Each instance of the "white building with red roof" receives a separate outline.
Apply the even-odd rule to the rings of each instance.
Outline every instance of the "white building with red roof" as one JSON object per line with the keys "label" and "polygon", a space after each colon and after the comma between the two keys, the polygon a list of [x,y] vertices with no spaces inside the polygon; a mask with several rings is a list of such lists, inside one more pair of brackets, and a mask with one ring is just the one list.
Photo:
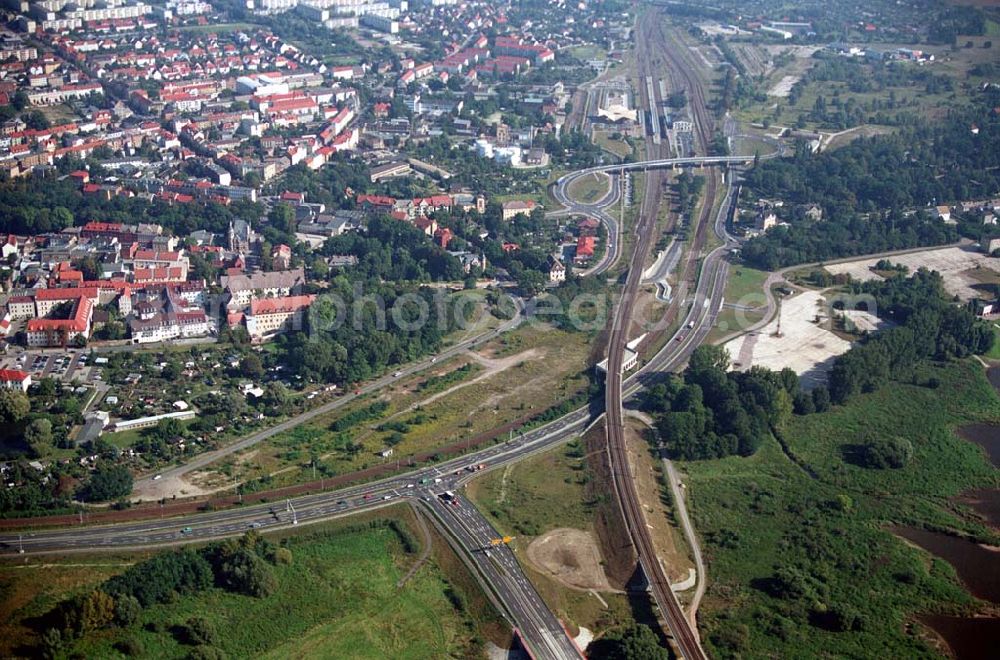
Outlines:
{"label": "white building with red roof", "polygon": [[31,376],[28,372],[12,369],[0,369],[0,388],[12,390],[19,390],[23,392],[27,391],[31,384]]}

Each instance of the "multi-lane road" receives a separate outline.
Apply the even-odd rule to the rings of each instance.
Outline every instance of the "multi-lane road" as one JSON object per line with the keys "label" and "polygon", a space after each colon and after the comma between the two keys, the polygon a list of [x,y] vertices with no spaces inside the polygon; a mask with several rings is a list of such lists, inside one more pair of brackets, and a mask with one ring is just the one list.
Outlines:
{"label": "multi-lane road", "polygon": [[[480,471],[476,468],[495,469],[570,440],[596,421],[591,410],[585,406],[535,430],[451,460],[372,483],[276,502],[173,518],[1,534],[0,553],[44,553],[162,547],[239,535],[250,529],[265,531],[318,522],[409,501],[423,508],[475,570],[484,587],[536,658],[579,658],[580,652],[530,583],[510,547],[490,544],[499,534],[473,505],[457,494],[445,501],[441,493],[455,491]],[[731,246],[728,242],[705,257],[680,329],[651,360],[627,378],[612,368],[608,386],[621,394],[608,399],[608,428],[621,428],[621,402],[685,363],[693,350],[707,337],[720,311],[726,279],[725,251]],[[604,273],[621,255],[621,226],[606,210],[621,198],[622,173],[688,166],[728,166],[748,163],[752,158],[733,156],[662,158],[654,148],[649,161],[592,167],[566,175],[553,185],[553,195],[565,208],[563,212],[597,217],[608,229],[608,246],[602,259],[587,274]],[[653,587],[653,594],[685,658],[703,657],[695,632],[671,613],[681,609],[662,574],[653,545],[633,535],[644,570]],[[162,473],[162,480],[178,476],[337,408],[357,395],[350,394],[220,450]],[[612,186],[602,200],[580,205],[567,192],[573,180],[596,173],[608,174]],[[445,358],[517,326],[520,315],[499,328],[455,345],[437,357]],[[627,339],[630,313],[615,323],[612,352]],[[640,216],[646,218],[645,233],[655,224],[655,199],[647,198]],[[617,482],[631,484],[624,456],[614,456]],[[371,393],[395,381],[392,375],[367,384],[360,393]],[[625,510],[635,506],[634,493],[620,492]],[[430,364],[427,360],[402,369],[403,374],[416,373]],[[724,215],[721,210],[714,226],[717,234],[724,239]],[[630,268],[629,279],[641,277],[641,261]],[[152,475],[143,485],[154,486]],[[647,99],[648,105],[657,106],[655,99]]]}
{"label": "multi-lane road", "polygon": [[[159,547],[205,541],[244,533],[248,529],[270,530],[312,523],[391,505],[404,500],[415,501],[429,511],[470,558],[482,580],[537,658],[579,657],[579,652],[522,572],[509,548],[489,548],[497,533],[473,506],[460,500],[461,517],[443,505],[438,495],[447,490],[455,490],[471,478],[480,464],[492,470],[556,446],[580,434],[594,420],[590,408],[582,407],[553,422],[504,442],[445,462],[373,483],[293,499],[288,502],[249,506],[170,519],[157,519],[109,525],[53,529],[0,534],[0,553],[33,553],[87,551]],[[694,324],[679,340],[670,341],[653,359],[622,382],[622,393],[626,398],[685,363],[689,354],[706,337],[717,315],[725,282],[725,263],[721,258],[725,248],[719,248],[704,260],[703,273],[683,325]],[[647,163],[651,167],[669,167],[673,164],[667,159]]]}

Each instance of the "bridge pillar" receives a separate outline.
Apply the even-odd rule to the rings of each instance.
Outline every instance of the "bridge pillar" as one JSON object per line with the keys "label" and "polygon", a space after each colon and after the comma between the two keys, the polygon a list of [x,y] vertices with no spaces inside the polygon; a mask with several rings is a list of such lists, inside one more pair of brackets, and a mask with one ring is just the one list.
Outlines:
{"label": "bridge pillar", "polygon": [[637,561],[632,575],[626,585],[626,590],[630,592],[647,592],[651,591],[650,584],[642,566],[641,562]]}

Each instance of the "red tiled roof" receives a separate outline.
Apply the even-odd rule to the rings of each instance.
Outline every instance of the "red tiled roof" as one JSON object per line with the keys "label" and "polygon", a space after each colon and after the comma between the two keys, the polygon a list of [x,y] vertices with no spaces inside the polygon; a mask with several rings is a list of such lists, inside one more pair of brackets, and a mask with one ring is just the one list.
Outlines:
{"label": "red tiled roof", "polygon": [[29,373],[20,370],[6,369],[0,369],[0,382],[22,382],[31,376]]}
{"label": "red tiled roof", "polygon": [[251,301],[250,310],[251,315],[256,315],[276,313],[292,313],[309,307],[315,299],[316,295],[299,295],[297,296],[291,296],[274,298],[258,299]]}

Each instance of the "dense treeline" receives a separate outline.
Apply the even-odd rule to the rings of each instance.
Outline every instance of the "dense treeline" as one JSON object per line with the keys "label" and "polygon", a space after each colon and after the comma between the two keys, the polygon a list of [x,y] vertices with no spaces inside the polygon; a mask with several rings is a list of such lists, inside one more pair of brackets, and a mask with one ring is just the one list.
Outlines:
{"label": "dense treeline", "polygon": [[970,311],[951,304],[944,291],[943,280],[939,273],[922,269],[909,278],[895,277],[885,280],[852,285],[851,293],[873,297],[880,316],[899,324],[872,335],[836,360],[830,375],[829,386],[832,401],[842,403],[859,392],[873,391],[893,380],[904,381],[912,379],[915,366],[922,360],[959,358],[988,351],[995,340],[991,328],[977,319]]}
{"label": "dense treeline", "polygon": [[322,248],[325,255],[352,255],[358,257],[358,264],[346,270],[346,274],[353,279],[363,279],[397,281],[461,280],[464,276],[463,267],[457,259],[429,240],[424,233],[409,223],[392,219],[387,216],[377,216],[370,220],[364,233],[351,232],[328,239]]}
{"label": "dense treeline", "polygon": [[958,230],[923,212],[907,215],[897,211],[891,211],[885,214],[876,214],[866,218],[859,216],[835,216],[821,222],[803,221],[773,228],[746,243],[741,254],[743,262],[763,270],[774,270],[791,265],[916,247],[948,244],[959,240]]}
{"label": "dense treeline", "polygon": [[447,302],[443,292],[403,285],[397,287],[370,282],[364,287],[356,287],[343,278],[336,278],[332,285],[310,308],[306,331],[280,336],[275,343],[283,356],[281,360],[293,373],[313,382],[346,383],[361,381],[380,374],[391,365],[412,361],[439,348],[443,336],[457,327],[459,313]]}
{"label": "dense treeline", "polygon": [[0,194],[5,204],[4,213],[0,222],[0,231],[26,235],[60,231],[75,224],[80,225],[92,220],[133,224],[140,222],[156,223],[178,235],[185,235],[200,228],[224,235],[230,222],[238,218],[255,222],[263,215],[263,206],[245,201],[235,202],[227,207],[213,202],[205,204],[170,204],[160,201],[149,201],[136,197],[115,196],[108,200],[99,195],[83,195],[72,181],[49,178],[27,177],[0,183]]}
{"label": "dense treeline", "polygon": [[305,192],[307,201],[311,203],[321,203],[330,208],[349,208],[353,203],[353,198],[344,193],[349,189],[358,192],[367,191],[371,186],[368,167],[359,160],[342,155],[335,155],[333,160],[324,167],[314,171],[300,164],[289,168],[283,172],[281,178],[266,188],[268,194],[278,194],[285,190]]}
{"label": "dense treeline", "polygon": [[[214,585],[232,592],[259,598],[268,597],[279,586],[272,566],[291,563],[292,557],[290,550],[275,545],[252,531],[242,537],[208,545],[198,550],[188,549],[160,554],[130,567],[120,574],[109,579],[97,588],[59,604],[43,618],[42,650],[46,657],[57,657],[73,639],[114,626],[125,628],[135,625],[145,608],[171,601],[179,596],[200,593]],[[191,645],[210,645],[216,636],[204,620],[189,619],[187,625],[178,627],[178,635]]]}
{"label": "dense treeline", "polygon": [[[803,216],[782,218],[791,226],[779,227],[748,241],[743,254],[748,263],[767,269],[803,262],[884,250],[945,243],[957,239],[956,230],[927,215],[907,213],[912,209],[924,209],[934,204],[992,196],[1000,186],[1000,118],[991,108],[1000,103],[1000,90],[984,95],[983,111],[955,113],[945,121],[908,128],[896,134],[857,140],[840,149],[814,154],[800,146],[793,157],[760,163],[746,174],[746,185],[754,196],[780,199],[793,205],[818,204],[825,211],[823,220],[813,220]],[[980,129],[976,135],[969,129],[974,123]]]}
{"label": "dense treeline", "polygon": [[744,372],[729,371],[729,356],[723,347],[704,345],[694,351],[682,378],[671,377],[667,382],[651,388],[644,401],[644,408],[655,415],[658,434],[670,457],[690,460],[716,458],[736,454],[747,456],[753,454],[773,428],[782,427],[793,411],[794,402],[799,393],[799,380],[794,371],[787,368],[778,373],[758,366]]}

